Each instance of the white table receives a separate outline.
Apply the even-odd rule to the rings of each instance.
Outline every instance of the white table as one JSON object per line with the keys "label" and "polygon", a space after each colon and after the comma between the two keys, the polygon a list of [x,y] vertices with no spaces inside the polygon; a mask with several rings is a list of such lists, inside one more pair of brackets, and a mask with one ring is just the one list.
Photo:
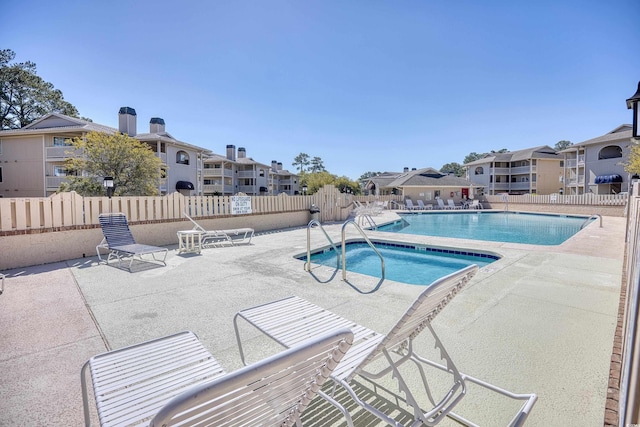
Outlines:
{"label": "white table", "polygon": [[200,253],[202,248],[202,238],[203,232],[196,230],[186,230],[184,231],[178,231],[177,234],[179,245],[178,249],[178,253]]}

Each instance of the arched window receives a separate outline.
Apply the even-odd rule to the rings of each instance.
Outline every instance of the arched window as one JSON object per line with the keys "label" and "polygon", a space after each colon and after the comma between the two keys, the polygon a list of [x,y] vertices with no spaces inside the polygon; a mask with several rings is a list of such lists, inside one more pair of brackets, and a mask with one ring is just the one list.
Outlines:
{"label": "arched window", "polygon": [[476,167],[475,170],[475,175],[480,175],[484,174],[484,170],[483,167]]}
{"label": "arched window", "polygon": [[180,164],[189,165],[189,156],[187,152],[183,151],[178,151],[176,154],[176,163]]}
{"label": "arched window", "polygon": [[612,146],[607,146],[603,148],[602,149],[599,153],[598,159],[600,160],[605,159],[618,158],[622,157],[622,148],[618,146],[610,145]]}

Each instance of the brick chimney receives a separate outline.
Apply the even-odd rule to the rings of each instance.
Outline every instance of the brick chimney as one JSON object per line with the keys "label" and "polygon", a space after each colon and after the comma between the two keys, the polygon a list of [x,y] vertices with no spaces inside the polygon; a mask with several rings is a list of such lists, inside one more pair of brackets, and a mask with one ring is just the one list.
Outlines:
{"label": "brick chimney", "polygon": [[132,137],[136,136],[137,132],[137,117],[135,109],[128,107],[121,107],[119,111],[119,131],[124,134],[127,134]]}

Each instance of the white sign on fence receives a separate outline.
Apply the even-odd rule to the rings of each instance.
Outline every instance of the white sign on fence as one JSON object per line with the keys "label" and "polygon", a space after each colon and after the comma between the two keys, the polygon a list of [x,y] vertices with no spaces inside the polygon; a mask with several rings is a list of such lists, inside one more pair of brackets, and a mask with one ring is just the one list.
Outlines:
{"label": "white sign on fence", "polygon": [[232,215],[245,214],[252,214],[251,203],[251,196],[231,196]]}

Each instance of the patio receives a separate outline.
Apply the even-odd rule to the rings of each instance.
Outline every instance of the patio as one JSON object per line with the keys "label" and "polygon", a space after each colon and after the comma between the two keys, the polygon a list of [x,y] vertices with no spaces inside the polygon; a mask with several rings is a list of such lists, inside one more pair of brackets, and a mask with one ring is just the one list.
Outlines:
{"label": "patio", "polygon": [[[240,309],[292,295],[299,296],[378,331],[385,333],[420,291],[420,287],[385,281],[378,292],[362,296],[344,283],[327,268],[314,269],[314,274],[327,283],[320,283],[303,270],[303,262],[292,257],[306,250],[306,229],[296,229],[257,234],[250,245],[205,249],[201,254],[177,255],[176,245],[171,248],[165,268],[136,263],[132,273],[96,263],[96,257],[6,271],[5,292],[0,298],[0,330],[2,381],[0,385],[0,425],[81,425],[80,368],[94,354],[184,330],[194,331],[228,371],[241,367],[233,326],[233,315]],[[504,258],[481,270],[468,287],[437,318],[434,325],[460,370],[515,392],[535,392],[540,396],[526,425],[600,426],[603,422],[611,352],[618,307],[624,244],[625,218],[605,217],[601,229],[596,222],[559,247],[548,247],[413,236],[374,232],[382,238],[494,251]],[[495,425],[504,408],[469,394],[459,411],[480,423]],[[246,351],[253,362],[280,349],[247,327],[242,334],[248,338]],[[307,413],[307,425],[343,424],[343,420],[320,400]],[[349,279],[365,287],[377,282],[350,272]],[[357,425],[379,425],[372,417],[356,413]],[[334,240],[339,241],[340,224],[324,225]],[[327,244],[319,231],[312,234],[312,247]],[[385,212],[383,216],[390,220],[394,213]]]}

